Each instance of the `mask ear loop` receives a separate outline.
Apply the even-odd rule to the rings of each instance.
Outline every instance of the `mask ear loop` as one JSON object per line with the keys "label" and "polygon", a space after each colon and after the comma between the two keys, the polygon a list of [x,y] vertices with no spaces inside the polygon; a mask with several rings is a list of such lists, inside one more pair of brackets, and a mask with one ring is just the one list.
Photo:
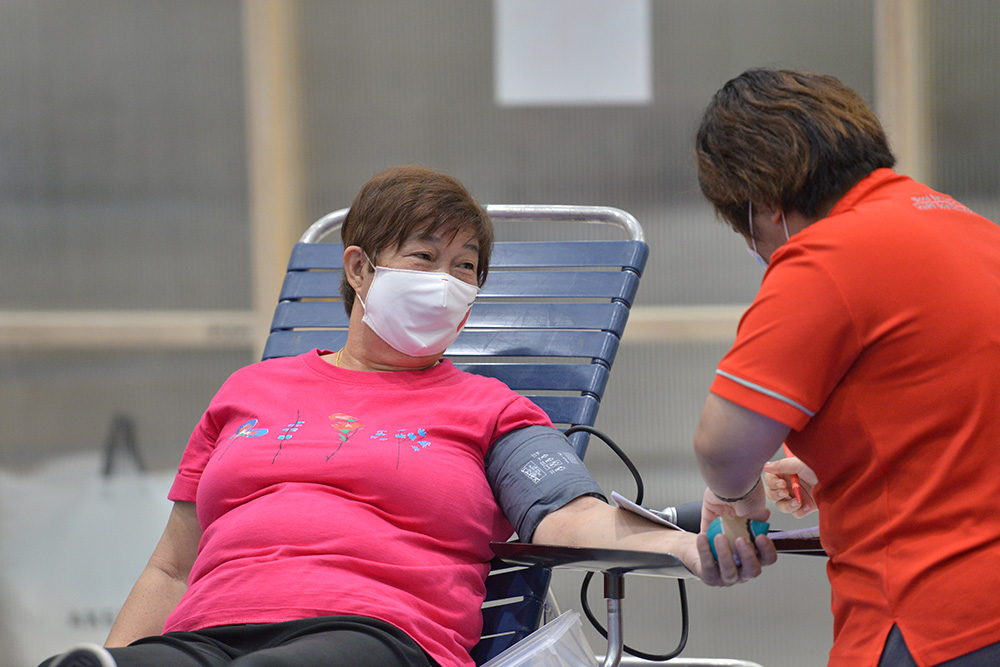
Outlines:
{"label": "mask ear loop", "polygon": [[[767,269],[768,262],[764,261],[757,250],[755,237],[753,233],[752,212],[752,201],[748,201],[748,222],[749,230],[752,246],[752,250],[747,248],[748,253],[763,267]],[[783,230],[786,236],[786,242],[790,240],[790,236],[787,227],[786,217],[783,208],[781,211],[781,217],[783,225]]]}
{"label": "mask ear loop", "polygon": [[[753,230],[752,215],[752,201],[748,201],[748,221],[750,237],[753,245],[754,252],[757,252]],[[783,230],[786,236],[786,241],[790,240],[790,236],[787,227],[786,217],[783,208],[781,211],[781,217],[783,225]]]}
{"label": "mask ear loop", "polygon": [[757,251],[756,244],[753,232],[752,215],[752,201],[748,201],[748,218],[749,232],[753,248],[746,248],[748,253],[760,266],[766,270],[767,264]]}
{"label": "mask ear loop", "polygon": [[[355,297],[361,305],[364,310],[367,311],[367,308],[364,302],[359,293],[355,289]],[[363,254],[366,260],[369,264],[372,267],[373,271],[377,271],[377,268],[371,260],[365,251],[363,250]]]}

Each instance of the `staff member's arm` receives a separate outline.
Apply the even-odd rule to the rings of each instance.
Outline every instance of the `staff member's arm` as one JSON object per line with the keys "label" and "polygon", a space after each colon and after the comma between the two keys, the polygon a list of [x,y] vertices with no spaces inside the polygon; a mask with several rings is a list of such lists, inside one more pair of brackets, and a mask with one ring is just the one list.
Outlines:
{"label": "staff member's arm", "polygon": [[782,444],[791,430],[788,426],[711,393],[707,398],[695,436],[694,448],[702,475],[708,486],[703,503],[702,528],[703,533],[711,521],[718,516],[734,514],[753,518],[766,517],[764,490],[759,482],[762,468]]}

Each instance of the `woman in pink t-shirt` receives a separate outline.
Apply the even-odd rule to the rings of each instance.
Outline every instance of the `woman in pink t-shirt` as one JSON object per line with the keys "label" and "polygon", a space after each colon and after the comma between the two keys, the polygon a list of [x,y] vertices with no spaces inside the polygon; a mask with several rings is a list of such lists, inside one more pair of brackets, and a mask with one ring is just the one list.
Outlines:
{"label": "woman in pink t-shirt", "polygon": [[[705,537],[665,529],[609,505],[565,438],[537,406],[494,380],[458,371],[441,355],[461,329],[487,272],[494,237],[489,216],[456,179],[419,167],[397,167],[375,176],[360,190],[341,229],[345,249],[342,293],[350,321],[345,347],[261,362],[235,372],[219,391],[193,433],[169,496],[175,505],[161,540],[114,623],[106,647],[78,649],[53,664],[68,666],[225,665],[471,666],[469,650],[478,638],[490,540],[505,540],[516,530],[521,539],[561,545],[612,547],[673,553],[710,585],[728,585],[757,576],[776,556],[770,540],[738,544],[740,568],[728,548],[714,562]],[[564,461],[545,484],[528,483],[520,469],[540,451]]]}

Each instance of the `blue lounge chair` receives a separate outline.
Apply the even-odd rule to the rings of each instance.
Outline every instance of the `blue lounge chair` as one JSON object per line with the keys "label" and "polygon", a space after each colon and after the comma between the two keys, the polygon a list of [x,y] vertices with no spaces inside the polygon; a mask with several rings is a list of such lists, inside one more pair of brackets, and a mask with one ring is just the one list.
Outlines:
{"label": "blue lounge chair", "polygon": [[[538,224],[569,222],[605,224],[620,227],[627,239],[608,241],[498,242],[494,248],[488,277],[461,335],[445,354],[461,369],[497,378],[538,403],[558,427],[593,426],[648,254],[641,227],[632,215],[614,208],[562,206],[490,206],[486,209],[497,225],[511,222]],[[339,228],[347,209],[325,215],[308,229],[293,251],[263,355],[265,359],[298,354],[314,348],[337,349],[346,342],[348,319],[340,299],[343,246],[320,241]],[[472,653],[478,665],[497,655],[540,627],[552,569],[544,564],[511,565],[497,559],[487,583],[483,637]],[[683,577],[680,561],[664,555],[645,568],[663,567]],[[583,430],[569,436],[580,457],[584,455],[590,435]],[[618,664],[612,653],[621,651],[619,636],[617,650],[611,643],[606,664]],[[580,566],[564,553],[559,565]],[[615,627],[609,614],[609,630],[621,634]]]}

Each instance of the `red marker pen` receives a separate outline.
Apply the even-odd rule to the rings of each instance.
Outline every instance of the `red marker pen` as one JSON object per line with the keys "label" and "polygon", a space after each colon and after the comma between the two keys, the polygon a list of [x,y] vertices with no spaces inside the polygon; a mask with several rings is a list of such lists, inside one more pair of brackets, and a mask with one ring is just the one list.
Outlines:
{"label": "red marker pen", "polygon": [[[802,500],[801,483],[798,475],[795,474],[790,475],[791,489],[795,498],[801,506]],[[787,445],[783,445],[786,457],[791,457],[792,454]]]}

